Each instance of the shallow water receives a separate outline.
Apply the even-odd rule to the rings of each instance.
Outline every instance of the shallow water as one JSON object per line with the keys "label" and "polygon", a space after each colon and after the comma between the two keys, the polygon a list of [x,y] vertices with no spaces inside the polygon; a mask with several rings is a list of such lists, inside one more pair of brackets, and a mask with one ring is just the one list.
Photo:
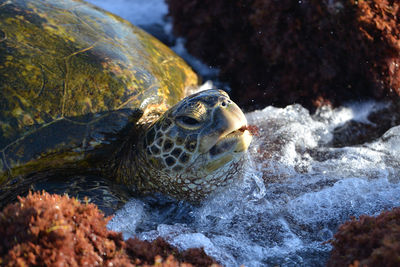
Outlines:
{"label": "shallow water", "polygon": [[[331,145],[337,127],[351,120],[368,123],[368,114],[385,107],[385,103],[363,102],[348,105],[334,110],[325,107],[312,116],[307,110],[298,105],[292,105],[285,108],[270,107],[247,114],[248,122],[259,127],[259,136],[255,136],[248,154],[247,173],[234,184],[201,205],[195,207],[183,202],[178,202],[158,196],[130,200],[115,216],[109,224],[111,229],[123,232],[125,237],[137,236],[143,239],[154,239],[160,235],[179,248],[204,247],[206,252],[226,266],[238,266],[242,264],[249,266],[324,266],[331,248],[325,241],[331,239],[339,225],[351,217],[363,214],[376,215],[382,211],[400,205],[400,185],[399,181],[400,165],[400,126],[391,128],[381,137],[369,143],[338,148]],[[162,0],[145,1],[111,0],[106,1],[89,0],[147,29],[158,29],[148,25],[158,24],[165,35],[171,34],[171,27],[166,18],[167,8]],[[172,44],[176,52],[197,66],[195,68],[207,77],[215,75],[216,71],[204,66],[185,52],[182,40],[175,40]]]}

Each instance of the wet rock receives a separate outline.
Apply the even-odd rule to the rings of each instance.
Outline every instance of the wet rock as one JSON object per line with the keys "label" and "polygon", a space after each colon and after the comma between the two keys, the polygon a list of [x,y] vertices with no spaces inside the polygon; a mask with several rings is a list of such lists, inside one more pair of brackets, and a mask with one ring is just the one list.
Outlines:
{"label": "wet rock", "polygon": [[342,125],[335,128],[332,133],[333,137],[331,142],[329,145],[333,147],[340,147],[357,145],[365,143],[374,141],[378,138],[382,136],[386,131],[395,126],[400,124],[400,103],[394,103],[382,109],[377,110],[371,113],[368,117],[368,121],[362,122],[364,121],[351,120]]}
{"label": "wet rock", "polygon": [[63,265],[74,266],[135,266],[139,264],[143,266],[153,265],[162,266],[209,266],[215,263],[211,258],[204,253],[203,249],[191,249],[181,252],[160,238],[152,242],[135,239],[128,239],[125,243],[121,233],[108,230],[106,226],[110,217],[105,218],[95,205],[87,203],[82,204],[77,200],[66,196],[44,193],[31,193],[26,197],[22,198],[16,203],[7,205],[0,214],[0,265],[5,266],[59,266]]}
{"label": "wet rock", "polygon": [[361,216],[358,221],[354,218],[340,226],[338,231],[335,235],[333,240],[330,241],[333,247],[327,266],[348,266],[352,263],[352,266],[400,266],[400,260],[399,256],[400,248],[400,208],[395,208],[391,211],[382,212],[378,217],[365,216]]}
{"label": "wet rock", "polygon": [[191,0],[187,1],[167,0],[169,4],[169,12],[173,19],[175,33],[187,39],[186,48],[194,55],[201,58],[208,64],[221,68],[220,78],[231,85],[234,101],[250,109],[254,109],[270,105],[283,106],[297,102],[311,109],[326,103],[338,105],[350,99],[375,98],[398,98],[400,91],[400,4],[396,1],[381,0],[365,1],[344,0],[328,1],[295,1],[289,0],[277,1],[267,0],[205,1]]}

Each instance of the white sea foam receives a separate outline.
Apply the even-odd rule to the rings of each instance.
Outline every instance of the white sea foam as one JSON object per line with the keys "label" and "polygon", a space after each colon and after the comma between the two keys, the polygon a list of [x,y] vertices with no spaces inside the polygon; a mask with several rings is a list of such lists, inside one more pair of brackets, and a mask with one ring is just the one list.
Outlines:
{"label": "white sea foam", "polygon": [[124,238],[129,238],[135,236],[137,224],[139,223],[142,218],[144,211],[144,203],[139,200],[132,199],[134,200],[129,201],[125,206],[116,213],[112,219],[108,224],[108,228],[115,230],[113,231],[123,232]]}

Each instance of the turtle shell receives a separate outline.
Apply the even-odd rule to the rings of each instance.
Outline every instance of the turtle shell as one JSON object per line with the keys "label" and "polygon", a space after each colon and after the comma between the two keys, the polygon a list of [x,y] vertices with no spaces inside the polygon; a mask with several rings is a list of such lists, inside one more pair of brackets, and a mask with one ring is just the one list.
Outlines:
{"label": "turtle shell", "polygon": [[157,108],[161,111],[176,103],[185,96],[187,87],[197,85],[197,77],[187,64],[168,48],[150,35],[117,16],[82,1],[66,0],[0,0],[0,150],[1,154],[0,167],[0,184],[27,173],[82,160],[87,154],[98,146],[109,141],[106,137],[108,133],[114,133],[124,128],[130,120],[153,108]]}

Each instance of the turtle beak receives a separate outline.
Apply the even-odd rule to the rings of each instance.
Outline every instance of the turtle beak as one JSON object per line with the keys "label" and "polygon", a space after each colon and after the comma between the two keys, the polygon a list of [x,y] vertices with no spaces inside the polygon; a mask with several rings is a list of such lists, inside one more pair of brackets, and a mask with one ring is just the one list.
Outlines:
{"label": "turtle beak", "polygon": [[238,153],[246,151],[251,143],[252,137],[250,133],[247,129],[247,119],[239,107],[234,102],[230,101],[225,107],[222,106],[214,110],[212,125],[209,129],[213,129],[207,134],[203,135],[202,141],[199,148],[199,153],[204,153],[209,152],[212,157],[216,157],[219,155],[227,153]]}

